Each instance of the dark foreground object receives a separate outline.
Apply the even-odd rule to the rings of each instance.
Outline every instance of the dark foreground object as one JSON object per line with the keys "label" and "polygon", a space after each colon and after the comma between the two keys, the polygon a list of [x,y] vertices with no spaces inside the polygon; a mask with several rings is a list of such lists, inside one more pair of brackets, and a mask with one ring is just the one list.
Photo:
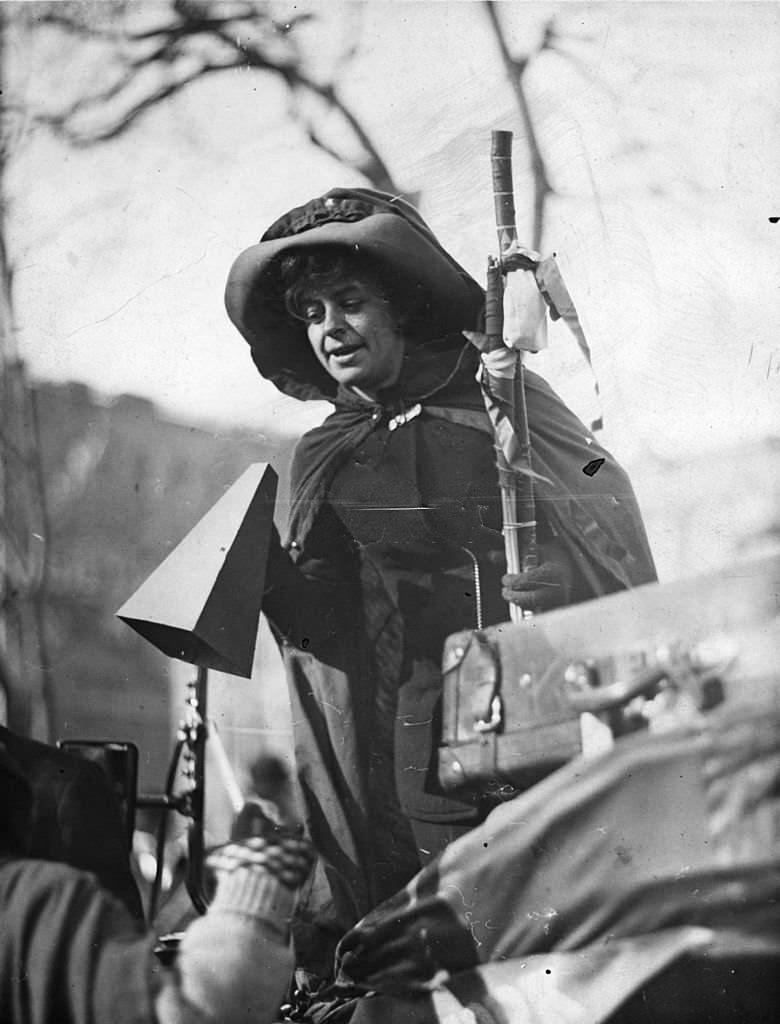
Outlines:
{"label": "dark foreground object", "polygon": [[780,1017],[780,957],[745,956],[731,958],[725,961],[709,961],[687,956],[638,991],[608,1019],[608,1024],[774,1024]]}

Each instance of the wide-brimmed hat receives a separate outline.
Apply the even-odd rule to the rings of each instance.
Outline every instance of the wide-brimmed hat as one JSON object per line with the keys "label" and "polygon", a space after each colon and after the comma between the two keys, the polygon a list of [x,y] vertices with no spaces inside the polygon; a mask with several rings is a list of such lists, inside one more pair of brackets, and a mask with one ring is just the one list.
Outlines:
{"label": "wide-brimmed hat", "polygon": [[307,339],[305,325],[289,316],[280,300],[280,258],[287,254],[331,245],[364,257],[389,273],[395,290],[407,291],[413,303],[424,299],[431,337],[478,327],[485,294],[475,280],[445,251],[416,209],[401,198],[368,188],[336,188],[286,213],[266,230],[260,242],[241,253],[230,270],[224,299],[231,320],[251,346],[253,358],[261,374],[287,393],[302,398],[334,395],[337,386],[316,359]]}

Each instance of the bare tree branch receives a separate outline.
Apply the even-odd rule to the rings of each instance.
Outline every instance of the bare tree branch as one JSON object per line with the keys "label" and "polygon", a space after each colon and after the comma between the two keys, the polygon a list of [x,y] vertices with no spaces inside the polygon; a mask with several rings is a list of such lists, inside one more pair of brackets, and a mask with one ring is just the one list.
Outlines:
{"label": "bare tree branch", "polygon": [[547,197],[553,193],[546,165],[537,136],[523,80],[524,75],[532,59],[540,53],[551,47],[554,36],[554,29],[551,21],[547,23],[539,47],[519,59],[511,55],[498,16],[496,5],[492,0],[487,0],[485,4],[489,19],[493,28],[503,63],[516,97],[524,127],[530,156],[534,185],[532,243],[532,248],[536,249],[541,246],[544,226],[544,216]]}
{"label": "bare tree branch", "polygon": [[[292,62],[285,66],[272,65],[265,56],[254,47],[243,45],[242,50],[252,66],[274,71],[282,75],[291,90],[302,89],[310,92],[322,99],[342,116],[349,126],[366,154],[365,158],[358,163],[357,167],[377,188],[395,193],[399,192],[387,166],[374,145],[367,131],[355,113],[341,98],[333,83],[319,83],[306,75],[296,63]],[[307,129],[310,140],[326,153],[345,163],[344,157],[324,143],[320,135],[308,124]],[[224,39],[226,34],[219,32],[219,36]]]}
{"label": "bare tree branch", "polygon": [[128,129],[132,124],[148,110],[181,91],[192,82],[212,72],[225,70],[225,65],[206,65],[176,81],[167,83],[150,92],[146,97],[132,106],[119,118],[102,128],[94,128],[88,133],[81,133],[69,126],[69,118],[60,120],[52,118],[46,123],[55,130],[72,145],[80,147],[89,147],[97,142],[109,140],[118,136]]}
{"label": "bare tree branch", "polygon": [[[70,123],[81,114],[87,112],[91,109],[96,109],[118,97],[122,91],[131,86],[137,74],[145,68],[152,66],[156,58],[156,54],[151,57],[129,61],[124,73],[112,84],[96,94],[82,97],[76,100],[57,115],[40,115],[36,120],[59,131],[72,142],[78,133],[73,133],[69,127]],[[103,137],[96,135],[96,140]],[[132,108],[128,113],[133,114]],[[85,144],[89,141],[87,137]]]}
{"label": "bare tree branch", "polygon": [[[292,95],[309,93],[342,119],[357,144],[360,156],[354,156],[324,137],[298,107],[296,114],[313,144],[342,163],[359,171],[376,187],[395,193],[402,193],[361,118],[340,94],[335,80],[319,81],[307,73],[294,34],[296,27],[316,17],[305,10],[281,24],[272,18],[268,7],[251,4],[215,4],[210,0],[175,0],[167,10],[168,17],[162,24],[134,29],[128,24],[119,29],[74,17],[73,12],[44,7],[37,22],[115,46],[112,56],[119,65],[114,81],[92,95],[80,97],[61,110],[39,115],[35,118],[74,145],[85,146],[119,136],[148,111],[206,75],[239,67],[272,73],[282,79]],[[149,84],[139,97],[133,94],[141,76],[158,70],[161,84]],[[103,114],[103,124],[83,124],[92,117],[98,119]],[[217,51],[208,56],[204,54],[205,46]],[[114,114],[108,107],[119,104],[120,110]],[[197,56],[198,62],[194,68],[189,65]]]}

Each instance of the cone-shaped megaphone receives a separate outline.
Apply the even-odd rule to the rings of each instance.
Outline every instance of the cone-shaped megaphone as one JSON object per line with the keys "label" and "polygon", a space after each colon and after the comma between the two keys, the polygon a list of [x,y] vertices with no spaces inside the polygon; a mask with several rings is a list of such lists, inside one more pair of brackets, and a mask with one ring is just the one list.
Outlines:
{"label": "cone-shaped megaphone", "polygon": [[252,464],[120,609],[116,615],[168,656],[204,667],[249,678],[251,674],[262,599],[277,483],[277,473],[266,463]]}

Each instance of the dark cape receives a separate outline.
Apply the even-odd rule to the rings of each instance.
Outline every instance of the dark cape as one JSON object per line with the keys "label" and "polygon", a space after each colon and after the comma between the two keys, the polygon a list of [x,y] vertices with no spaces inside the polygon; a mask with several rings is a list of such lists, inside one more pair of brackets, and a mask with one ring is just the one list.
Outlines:
{"label": "dark cape", "polygon": [[[421,864],[408,819],[438,822],[478,820],[473,799],[454,799],[440,790],[434,771],[442,643],[448,634],[474,625],[473,561],[480,566],[483,623],[506,621],[509,613],[500,596],[500,576],[505,570],[492,430],[475,377],[477,353],[458,336],[415,347],[406,359],[399,383],[370,402],[341,388],[332,415],[300,440],[292,468],[290,525],[285,549],[273,552],[264,609],[279,640],[288,672],[300,779],[308,827],[322,859],[300,904],[296,941],[302,962],[326,975],[334,941],[358,919],[408,881]],[[630,482],[621,467],[539,376],[525,372],[541,542],[555,538],[565,545],[575,568],[574,602],[656,579],[652,558]],[[594,476],[582,472],[595,459],[605,460]]]}
{"label": "dark cape", "polygon": [[[540,376],[526,369],[523,374],[537,497],[574,550],[593,559],[624,588],[655,580],[655,568],[639,510],[628,477],[611,455]],[[292,472],[289,541],[301,550],[338,471],[373,431],[382,429],[392,417],[420,402],[424,412],[493,436],[482,397],[474,378],[477,360],[472,346],[453,347],[451,339],[419,348],[406,360],[401,381],[372,404],[343,389],[338,392],[335,411],[318,427],[305,434],[297,446]],[[604,460],[596,473],[589,475],[582,471],[596,460]]]}

